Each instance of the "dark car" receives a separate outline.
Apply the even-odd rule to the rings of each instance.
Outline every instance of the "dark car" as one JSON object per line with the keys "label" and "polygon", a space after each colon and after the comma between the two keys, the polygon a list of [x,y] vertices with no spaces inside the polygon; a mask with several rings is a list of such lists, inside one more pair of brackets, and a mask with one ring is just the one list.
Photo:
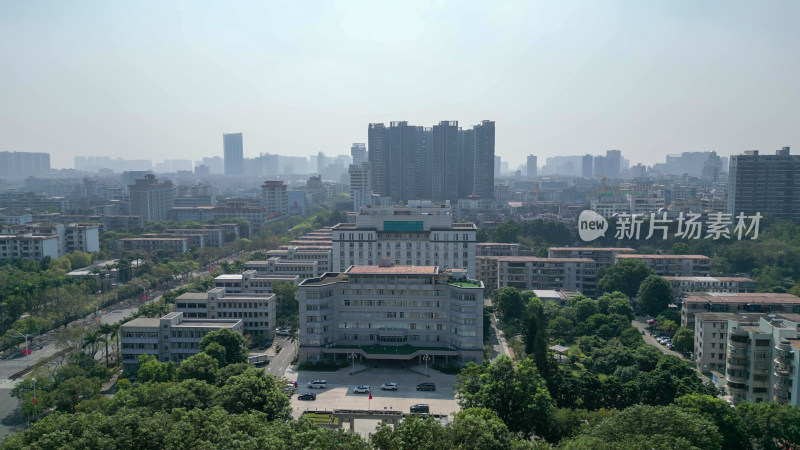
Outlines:
{"label": "dark car", "polygon": [[421,383],[416,386],[416,390],[419,391],[435,391],[436,387],[434,383]]}
{"label": "dark car", "polygon": [[304,393],[297,396],[298,400],[310,400],[312,401],[316,399],[316,394],[312,393]]}
{"label": "dark car", "polygon": [[415,404],[410,407],[410,412],[412,413],[425,414],[429,414],[430,410],[429,405],[425,404]]}

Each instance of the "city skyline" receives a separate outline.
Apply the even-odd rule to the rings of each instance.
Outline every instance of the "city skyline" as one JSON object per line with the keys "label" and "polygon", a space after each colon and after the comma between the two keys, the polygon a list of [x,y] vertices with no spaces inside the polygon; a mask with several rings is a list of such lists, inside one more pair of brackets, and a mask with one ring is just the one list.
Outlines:
{"label": "city skyline", "polygon": [[244,157],[265,153],[298,155],[345,154],[352,142],[366,142],[368,123],[400,121],[425,125],[453,119],[468,125],[490,119],[498,123],[496,153],[517,168],[531,153],[543,161],[547,156],[595,154],[618,148],[633,162],[653,164],[669,154],[712,150],[724,156],[791,145],[800,139],[797,107],[800,40],[791,20],[800,13],[800,5],[793,2],[748,3],[710,2],[699,4],[621,2],[607,5],[554,3],[533,5],[523,2],[489,6],[466,6],[449,2],[394,5],[351,2],[304,5],[205,5],[164,2],[146,4],[45,2],[6,4],[0,17],[0,45],[7,63],[0,71],[0,151],[51,153],[54,168],[72,167],[73,156],[127,156],[200,160],[204,156],[223,155],[219,135],[234,130],[247,135]]}

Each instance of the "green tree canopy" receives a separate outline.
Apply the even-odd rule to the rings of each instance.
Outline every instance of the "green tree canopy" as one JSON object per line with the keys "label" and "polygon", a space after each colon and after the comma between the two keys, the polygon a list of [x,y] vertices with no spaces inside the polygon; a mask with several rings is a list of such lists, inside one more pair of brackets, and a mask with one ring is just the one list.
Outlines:
{"label": "green tree canopy", "polygon": [[[228,329],[221,329],[209,333],[204,336],[200,343],[200,351],[208,354],[213,357],[217,358],[219,367],[223,367],[232,364],[243,363],[247,363],[247,351],[243,336]],[[225,352],[220,352],[217,347],[207,348],[213,344],[217,344],[223,348]]]}
{"label": "green tree canopy", "polygon": [[495,362],[480,366],[469,362],[457,376],[456,397],[461,408],[487,408],[493,410],[513,432],[521,432],[527,435],[534,433],[542,436],[546,434],[549,420],[554,404],[546,385],[532,360],[527,358],[515,364],[508,356],[501,356]]}
{"label": "green tree canopy", "polygon": [[640,284],[650,275],[654,274],[654,271],[646,266],[641,261],[633,259],[624,259],[619,261],[611,267],[604,270],[602,275],[598,282],[598,287],[602,292],[609,293],[618,291],[630,297],[636,296],[638,292]]}
{"label": "green tree canopy", "polygon": [[645,314],[656,315],[666,309],[668,305],[674,301],[674,295],[670,283],[662,277],[655,275],[650,275],[642,281],[638,291],[638,295],[639,307]]}

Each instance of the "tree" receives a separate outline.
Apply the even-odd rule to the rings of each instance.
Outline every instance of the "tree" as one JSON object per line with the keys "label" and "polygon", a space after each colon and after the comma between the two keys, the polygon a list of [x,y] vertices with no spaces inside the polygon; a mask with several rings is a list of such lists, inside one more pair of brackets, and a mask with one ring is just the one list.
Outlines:
{"label": "tree", "polygon": [[298,324],[299,304],[295,297],[298,289],[295,284],[288,282],[277,282],[272,285],[273,292],[275,293],[277,302],[276,309],[276,321],[278,325],[285,326],[287,325],[297,329]]}
{"label": "tree", "polygon": [[738,418],[747,441],[755,448],[769,450],[796,448],[800,447],[800,408],[789,405],[782,405],[775,403],[759,403],[743,402],[736,406],[735,413]]}
{"label": "tree", "polygon": [[549,322],[549,328],[551,333],[555,336],[569,336],[572,332],[574,328],[574,323],[570,320],[566,318],[561,316],[557,316]]}
{"label": "tree", "polygon": [[598,314],[598,309],[597,302],[591,299],[586,298],[579,301],[575,304],[576,312],[576,322],[583,322],[591,316],[597,314]]}
{"label": "tree", "polygon": [[216,359],[203,352],[201,352],[184,360],[178,368],[177,375],[178,380],[195,379],[205,381],[210,384],[214,384],[216,380],[218,369],[218,363]]}
{"label": "tree", "polygon": [[687,327],[680,327],[677,331],[673,336],[672,341],[676,351],[688,353],[693,351],[694,341],[694,334],[693,330]]}
{"label": "tree", "polygon": [[289,398],[279,389],[277,380],[274,376],[266,374],[262,371],[251,369],[242,374],[228,378],[225,383],[216,393],[216,402],[232,414],[239,414],[250,411],[260,411],[266,413],[269,421],[278,420],[285,421],[291,419],[292,411]]}
{"label": "tree", "polygon": [[103,335],[103,341],[105,345],[105,352],[106,366],[109,367],[109,336],[114,333],[114,326],[110,324],[101,324],[97,332]]}
{"label": "tree", "polygon": [[515,243],[519,234],[519,225],[513,221],[505,221],[493,229],[490,234],[490,239],[492,242],[505,243]]}
{"label": "tree", "polygon": [[685,255],[690,254],[691,250],[687,243],[681,242],[675,242],[671,248],[669,253],[672,255]]}
{"label": "tree", "polygon": [[493,292],[492,297],[493,302],[501,313],[505,321],[512,322],[510,321],[519,320],[522,316],[525,305],[525,303],[519,290],[511,287],[506,287],[501,290]]}
{"label": "tree", "polygon": [[741,428],[740,417],[736,415],[735,409],[725,400],[708,395],[690,394],[676,399],[675,404],[685,409],[703,416],[716,425],[722,437],[722,448],[729,450],[749,450],[754,448],[744,434]]}
{"label": "tree", "polygon": [[540,299],[531,295],[526,295],[525,298],[527,300],[524,313],[524,333],[525,350],[526,354],[534,358],[534,361],[539,372],[546,375],[549,371],[547,365],[547,343],[545,326],[543,305]]}
{"label": "tree", "polygon": [[58,410],[63,411],[74,412],[77,405],[83,400],[91,398],[100,393],[100,383],[97,379],[78,376],[66,380],[56,386],[54,390],[50,392],[50,396],[51,402],[55,405]]}
{"label": "tree", "polygon": [[165,362],[160,362],[152,355],[143,354],[139,356],[138,365],[137,380],[142,383],[155,382],[166,382],[173,381],[175,376],[175,366],[171,361]]}
{"label": "tree", "polygon": [[493,363],[480,366],[469,362],[458,375],[455,390],[459,405],[463,408],[487,408],[494,411],[512,432],[521,432],[526,435],[532,434],[545,435],[554,403],[543,380],[531,359],[527,358],[516,364],[507,356],[501,356]]}
{"label": "tree", "polygon": [[376,432],[370,436],[370,442],[375,450],[391,450],[408,448],[436,450],[451,447],[444,427],[431,417],[424,417],[416,415],[412,415],[405,418],[398,426],[395,431],[385,423],[381,423]]}
{"label": "tree", "polygon": [[649,275],[641,284],[638,291],[639,308],[646,314],[656,315],[666,309],[668,305],[674,301],[674,295],[670,283],[660,276],[654,275]]}
{"label": "tree", "polygon": [[97,332],[93,331],[89,332],[84,336],[82,348],[90,347],[90,355],[93,359],[97,351],[97,346],[100,342],[104,342],[106,340]]}
{"label": "tree", "polygon": [[217,343],[224,349],[223,355],[217,355],[219,367],[223,367],[232,364],[243,363],[247,363],[247,351],[244,339],[241,335],[227,329],[222,329],[208,333],[204,336],[200,343],[200,350],[214,356],[210,353],[206,351],[208,346]]}
{"label": "tree", "polygon": [[646,449],[655,448],[659,449],[676,448],[721,449],[722,438],[715,425],[700,414],[694,413],[673,405],[661,407],[637,405],[628,408],[588,429],[581,435],[564,443],[562,447],[566,449],[599,448],[623,448]]}
{"label": "tree", "polygon": [[636,296],[640,285],[646,278],[655,272],[646,266],[641,261],[633,259],[623,259],[604,271],[598,283],[598,288],[603,292],[608,293],[618,291],[630,297]]}

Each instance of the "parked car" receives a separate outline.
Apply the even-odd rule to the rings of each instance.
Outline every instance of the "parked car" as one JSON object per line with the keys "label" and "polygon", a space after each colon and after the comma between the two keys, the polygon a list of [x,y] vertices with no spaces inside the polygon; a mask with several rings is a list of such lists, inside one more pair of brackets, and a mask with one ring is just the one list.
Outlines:
{"label": "parked car", "polygon": [[310,400],[312,401],[316,399],[316,394],[308,392],[306,393],[304,393],[297,396],[298,400]]}
{"label": "parked car", "polygon": [[421,383],[416,386],[416,390],[419,391],[435,391],[436,387],[434,383]]}
{"label": "parked car", "polygon": [[368,393],[372,390],[371,389],[369,385],[362,385],[358,386],[353,389],[353,393]]}
{"label": "parked car", "polygon": [[412,413],[425,414],[429,414],[430,410],[429,405],[425,404],[415,404],[410,407],[410,412]]}
{"label": "parked car", "polygon": [[318,379],[312,381],[308,383],[308,387],[311,388],[322,389],[326,388],[327,382],[327,380],[322,379]]}
{"label": "parked car", "polygon": [[397,391],[398,388],[397,383],[385,383],[381,385],[381,390],[388,390]]}

